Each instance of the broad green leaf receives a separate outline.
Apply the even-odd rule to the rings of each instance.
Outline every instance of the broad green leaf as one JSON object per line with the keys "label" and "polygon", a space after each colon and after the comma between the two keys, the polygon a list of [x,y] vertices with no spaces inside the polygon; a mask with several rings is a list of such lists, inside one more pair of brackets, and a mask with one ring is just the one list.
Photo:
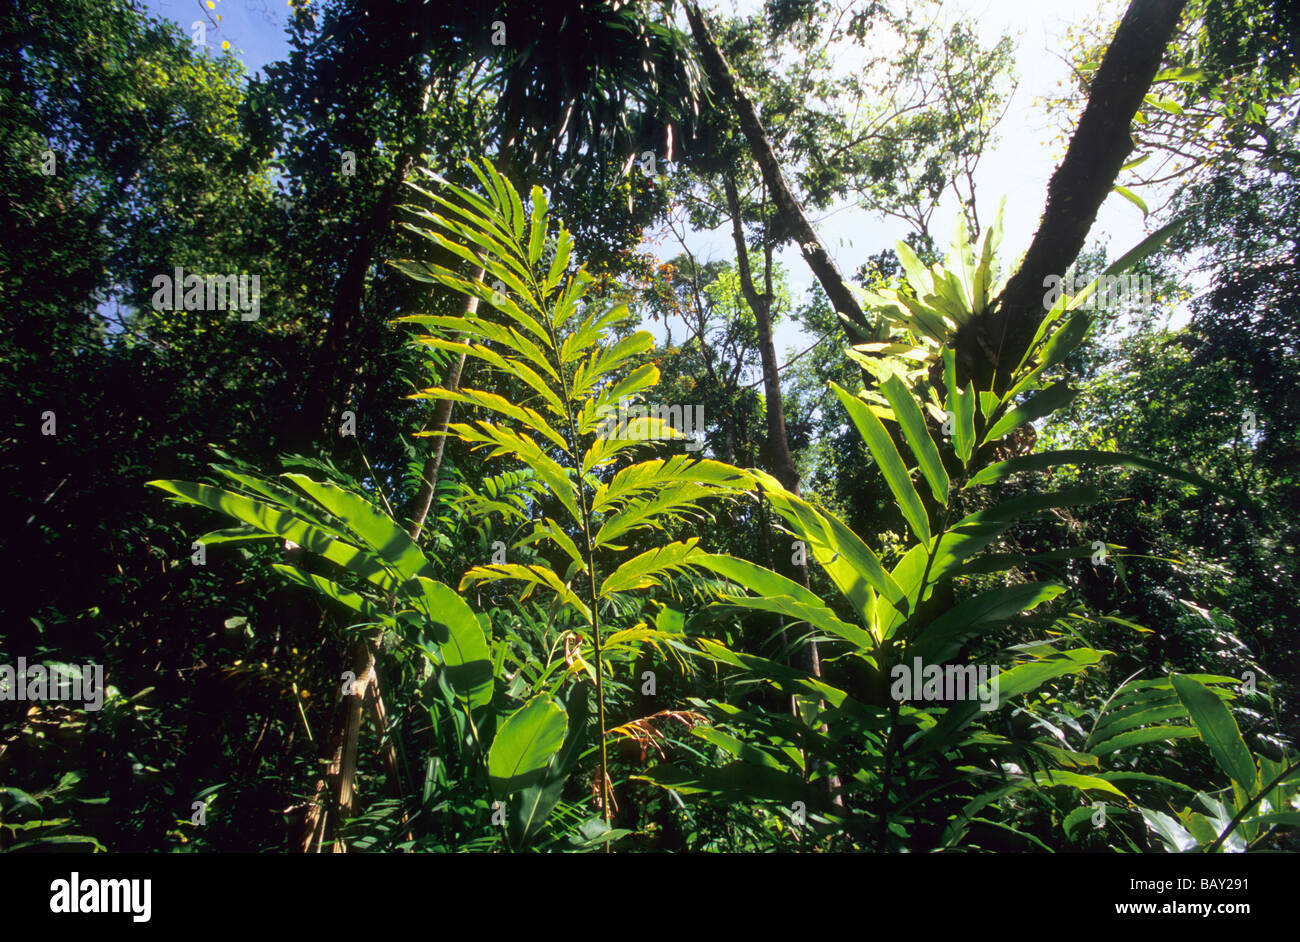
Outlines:
{"label": "broad green leaf", "polygon": [[860,398],[852,395],[832,381],[831,386],[865,441],[897,501],[902,515],[920,542],[928,543],[930,539],[929,520],[906,467],[885,427]]}
{"label": "broad green leaf", "polygon": [[962,602],[949,609],[920,631],[913,643],[912,650],[929,663],[941,663],[951,658],[970,637],[988,627],[1004,623],[1009,619],[1060,595],[1065,590],[1065,586],[1049,583],[1029,583],[1020,585],[999,587]]}
{"label": "broad green leaf", "polygon": [[370,622],[385,624],[391,627],[395,625],[395,620],[384,612],[379,606],[364,597],[334,582],[314,574],[308,573],[290,566],[279,564],[273,564],[272,568],[291,581],[312,589],[359,613]]}
{"label": "broad green leaf", "polygon": [[722,554],[701,554],[693,561],[695,566],[712,571],[762,597],[788,597],[805,606],[823,606],[821,599],[802,585],[786,577],[744,559]]}
{"label": "broad green leaf", "polygon": [[469,607],[458,594],[442,583],[423,577],[416,577],[417,593],[413,592],[408,604],[413,604],[425,616],[432,628],[430,634],[437,642],[448,681],[457,694],[473,711],[491,704],[494,686],[491,654],[482,625]]}
{"label": "broad green leaf", "polygon": [[1024,424],[1049,415],[1066,404],[1075,394],[1066,381],[1060,381],[1036,394],[1023,404],[1015,406],[1003,414],[993,425],[985,435],[982,443],[999,440],[1008,433]]}
{"label": "broad green leaf", "polygon": [[779,771],[791,772],[797,769],[775,757],[772,753],[752,743],[743,741],[727,733],[713,727],[701,725],[691,730],[692,734],[745,762]]}
{"label": "broad green leaf", "polygon": [[316,482],[302,474],[291,473],[283,475],[342,521],[360,540],[393,565],[397,572],[408,579],[420,574],[431,574],[427,559],[407,533],[389,517],[379,511],[364,498],[328,482]]}
{"label": "broad green leaf", "polygon": [[1092,316],[1085,312],[1077,312],[1053,332],[1042,349],[1037,366],[1014,385],[1007,394],[1008,399],[1015,397],[1035,383],[1043,373],[1064,360],[1082,341],[1092,324]]}
{"label": "broad green leaf", "polygon": [[148,484],[171,493],[184,501],[213,509],[298,545],[310,552],[320,555],[359,574],[387,591],[395,591],[401,580],[388,563],[372,552],[362,550],[348,543],[339,534],[305,522],[295,515],[264,502],[212,486],[185,482],[159,480]]}
{"label": "broad green leaf", "polygon": [[1036,786],[1040,788],[1062,786],[1075,788],[1086,791],[1100,791],[1115,795],[1127,802],[1127,796],[1110,782],[1099,777],[1081,774],[1059,769],[1045,769],[1035,780]]}
{"label": "broad green leaf", "polygon": [[968,462],[974,445],[975,437],[974,419],[975,397],[972,386],[968,385],[968,390],[964,393],[958,385],[956,375],[955,352],[946,346],[943,353],[944,367],[944,379],[947,395],[945,406],[947,415],[944,421],[952,423],[952,435],[954,451],[964,466]]}
{"label": "broad green leaf", "polygon": [[763,472],[756,471],[750,473],[762,483],[766,496],[774,510],[787,520],[796,538],[805,541],[814,557],[852,604],[865,623],[869,624],[874,616],[875,598],[873,590],[894,604],[902,604],[905,594],[902,588],[883,567],[874,552],[834,514],[816,508],[785,490],[776,479]]}
{"label": "broad green leaf", "polygon": [[213,531],[198,538],[197,542],[207,545],[217,545],[272,540],[276,538],[272,535],[264,532],[260,532],[250,527],[242,526]]}
{"label": "broad green leaf", "polygon": [[1139,810],[1147,824],[1165,843],[1167,850],[1176,853],[1192,851],[1198,846],[1197,840],[1174,818],[1161,812],[1141,807]]}
{"label": "broad green leaf", "polygon": [[1125,466],[1146,470],[1218,493],[1243,503],[1250,503],[1249,499],[1235,490],[1223,487],[1199,475],[1159,462],[1128,453],[1067,449],[1016,457],[984,467],[967,482],[966,487],[980,486],[996,482],[1018,473],[1044,470],[1061,465],[1070,465],[1082,467]]}
{"label": "broad green leaf", "polygon": [[561,705],[548,696],[540,695],[533,698],[503,721],[497,730],[488,754],[488,775],[494,795],[505,797],[542,781],[549,763],[563,745],[569,718]]}
{"label": "broad green leaf", "polygon": [[1248,748],[1242,739],[1237,723],[1221,699],[1202,684],[1184,675],[1171,674],[1170,681],[1220,768],[1250,796],[1259,790],[1258,770]]}
{"label": "broad green leaf", "polygon": [[895,250],[908,281],[918,297],[932,293],[932,279],[928,271],[912,249],[904,242],[900,240],[895,243]]}
{"label": "broad green leaf", "polygon": [[588,683],[578,683],[572,689],[566,709],[567,721],[567,734],[562,748],[547,765],[541,782],[525,787],[518,793],[511,822],[513,838],[518,846],[524,846],[540,831],[562,796],[564,785],[578,759],[585,744],[588,713]]}
{"label": "broad green leaf", "polygon": [[906,442],[916,457],[921,471],[926,478],[936,501],[946,506],[948,502],[949,479],[941,460],[936,446],[928,431],[924,417],[910,392],[897,377],[893,377],[882,385],[881,389],[893,410]]}
{"label": "broad green leaf", "polygon": [[1089,749],[1094,755],[1104,756],[1127,747],[1155,742],[1164,742],[1197,736],[1197,731],[1191,726],[1151,726],[1122,733],[1098,743]]}

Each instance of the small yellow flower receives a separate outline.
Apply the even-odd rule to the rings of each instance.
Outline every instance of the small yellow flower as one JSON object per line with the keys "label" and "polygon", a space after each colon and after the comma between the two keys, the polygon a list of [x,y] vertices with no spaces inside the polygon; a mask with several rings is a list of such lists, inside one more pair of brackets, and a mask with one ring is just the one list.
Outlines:
{"label": "small yellow flower", "polygon": [[230,47],[230,43],[227,41],[223,40],[222,45],[223,50],[228,50]]}
{"label": "small yellow flower", "polygon": [[210,9],[215,9],[215,3],[211,0],[207,0],[206,6]]}

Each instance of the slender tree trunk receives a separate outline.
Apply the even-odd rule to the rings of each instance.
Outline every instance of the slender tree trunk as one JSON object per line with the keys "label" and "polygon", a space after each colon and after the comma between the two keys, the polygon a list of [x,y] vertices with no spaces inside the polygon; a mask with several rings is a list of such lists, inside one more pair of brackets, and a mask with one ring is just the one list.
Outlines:
{"label": "slender tree trunk", "polygon": [[1016,366],[1027,350],[1043,316],[1043,279],[1050,274],[1062,275],[1077,257],[1100,208],[1133,147],[1130,129],[1176,29],[1187,0],[1132,0],[1108,47],[1091,84],[1088,101],[1063,160],[1049,182],[1047,203],[1039,228],[1018,270],[1011,278],[991,314],[969,324],[958,337],[959,382],[973,377],[986,388],[1004,391]]}
{"label": "slender tree trunk", "polygon": [[[796,495],[800,495],[800,477],[789,448],[777,359],[774,345],[771,304],[773,298],[770,248],[765,251],[764,291],[759,294],[755,285],[742,223],[739,195],[732,173],[723,173],[723,184],[732,221],[732,233],[737,255],[737,265],[742,292],[755,317],[759,338],[759,347],[763,373],[769,444],[773,465],[773,473],[785,488]],[[819,647],[815,640],[810,640],[807,647],[807,668],[813,677],[822,677]],[[842,807],[842,784],[837,776],[831,776],[827,781],[828,794],[833,804]],[[810,574],[806,560],[796,565],[802,584],[811,590]],[[797,702],[792,696],[791,711],[797,716]],[[808,767],[813,768],[817,763],[813,760]]]}
{"label": "slender tree trunk", "polygon": [[[724,173],[723,182],[732,222],[732,230],[737,256],[737,263],[742,293],[754,314],[759,336],[759,349],[763,375],[769,449],[773,466],[773,473],[785,488],[796,495],[800,495],[800,477],[789,448],[778,365],[774,345],[771,310],[772,294],[769,276],[765,281],[765,292],[759,293],[754,283],[748,248],[744,235],[739,197],[734,178],[730,173]],[[813,676],[821,677],[820,656],[816,641],[810,641],[808,648],[808,667]],[[811,585],[806,562],[797,566],[805,586]]]}
{"label": "slender tree trunk", "polygon": [[311,381],[304,399],[303,420],[297,430],[295,446],[304,451],[329,424],[331,415],[338,404],[336,394],[349,357],[347,347],[362,313],[366,277],[383,237],[387,231],[400,196],[402,184],[414,163],[414,154],[404,154],[398,161],[386,186],[365,221],[340,279],[323,339],[314,358],[314,365],[308,372]]}
{"label": "slender tree trunk", "polygon": [[347,346],[362,315],[367,276],[376,254],[390,228],[401,200],[404,185],[416,161],[429,145],[429,130],[418,121],[427,112],[434,85],[434,76],[428,76],[419,87],[418,96],[410,101],[410,107],[418,106],[415,136],[398,154],[392,171],[378,199],[363,223],[339,280],[324,337],[306,377],[308,384],[303,399],[302,419],[289,438],[295,450],[306,451],[318,434],[327,428],[337,402],[337,392],[343,385],[340,377],[347,374],[346,363],[358,361],[356,354],[349,355]]}
{"label": "slender tree trunk", "polygon": [[[432,505],[445,447],[446,433],[449,426],[454,404],[451,400],[441,399],[436,402],[431,429],[436,433],[422,471],[422,485],[411,504],[411,524],[408,532],[413,540],[418,540]],[[454,390],[458,388],[467,357],[463,352],[451,367],[443,384],[443,389]],[[478,297],[469,295],[462,309],[462,316],[469,317],[477,312],[479,301]],[[474,281],[482,280],[485,270],[480,268],[470,278]]]}
{"label": "slender tree trunk", "polygon": [[774,347],[771,313],[771,292],[760,293],[754,283],[742,222],[740,201],[735,181],[731,173],[723,173],[723,184],[732,220],[732,233],[737,255],[737,265],[742,294],[754,314],[757,327],[765,396],[768,437],[775,475],[787,489],[794,493],[799,493],[799,476],[788,446],[777,359]]}
{"label": "slender tree trunk", "polygon": [[[446,436],[454,406],[450,400],[438,400],[433,417],[433,431],[439,433],[433,439],[430,453],[422,470],[422,484],[411,504],[411,523],[409,534],[413,540],[417,540],[422,531],[433,501],[445,447]],[[517,94],[507,94],[508,105],[499,137],[498,168],[504,173],[512,167],[516,150],[515,127],[523,110],[523,103]],[[443,388],[455,391],[458,387],[467,357],[462,353],[449,372]],[[478,311],[479,299],[474,296],[467,296],[462,312],[462,316],[471,316]],[[480,267],[472,276],[472,281],[482,281],[486,270]]]}
{"label": "slender tree trunk", "polygon": [[789,187],[772,146],[752,102],[737,84],[729,63],[713,38],[695,2],[687,0],[684,6],[706,72],[715,91],[724,102],[732,106],[741,129],[787,229],[795,238],[807,263],[830,299],[835,310],[849,318],[853,325],[865,335],[872,328],[858,302]]}

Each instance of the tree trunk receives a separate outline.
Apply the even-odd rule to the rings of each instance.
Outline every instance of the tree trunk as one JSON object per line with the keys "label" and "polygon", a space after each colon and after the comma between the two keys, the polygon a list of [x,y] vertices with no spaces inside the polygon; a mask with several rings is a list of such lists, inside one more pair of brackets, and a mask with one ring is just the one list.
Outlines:
{"label": "tree trunk", "polygon": [[794,236],[808,265],[822,286],[836,311],[848,317],[854,326],[865,335],[872,328],[858,302],[788,186],[778,160],[753,104],[736,82],[731,67],[710,33],[696,3],[686,2],[684,7],[709,80],[722,101],[731,105],[768,189],[771,193],[787,230]]}
{"label": "tree trunk", "polygon": [[1043,279],[1050,274],[1062,275],[1078,255],[1100,208],[1134,145],[1129,131],[1177,26],[1186,0],[1132,0],[1104,55],[1091,85],[1088,101],[1065,156],[1050,180],[1046,207],[1039,228],[1018,270],[1008,283],[992,313],[963,328],[957,344],[960,381],[973,377],[983,389],[1006,390],[1013,370],[1025,354],[1043,316]]}
{"label": "tree trunk", "polygon": [[[411,524],[408,532],[413,540],[418,540],[431,507],[445,447],[446,437],[454,404],[451,400],[441,399],[436,403],[433,418],[433,432],[438,433],[432,440],[431,450],[422,469],[422,485],[411,504]],[[457,390],[466,360],[466,355],[462,352],[449,371],[442,387],[449,390]],[[479,301],[478,296],[468,295],[461,313],[466,317],[472,316],[477,312]],[[482,280],[485,270],[480,268],[470,278],[474,281]]]}
{"label": "tree trunk", "polygon": [[416,161],[429,145],[429,131],[418,122],[427,112],[435,78],[431,75],[425,78],[416,97],[409,101],[409,106],[419,108],[416,118],[416,131],[411,142],[398,153],[393,170],[380,196],[363,223],[339,280],[324,337],[305,379],[309,382],[303,397],[304,403],[301,421],[290,436],[291,447],[306,452],[317,435],[326,430],[337,401],[337,392],[341,385],[339,378],[347,372],[344,367],[351,358],[347,355],[346,344],[362,314],[367,273],[400,204],[404,184]]}
{"label": "tree trunk", "polygon": [[[774,345],[771,312],[772,293],[770,276],[771,260],[767,255],[765,290],[760,294],[755,286],[742,224],[740,200],[734,178],[730,173],[723,173],[723,184],[732,221],[732,232],[737,255],[737,265],[742,292],[755,317],[759,338],[759,347],[763,373],[769,447],[774,475],[789,492],[800,495],[800,479],[788,443],[778,365]],[[807,646],[807,668],[814,677],[822,677],[818,643],[813,639]],[[810,576],[806,561],[795,566],[805,587],[810,588]],[[831,781],[832,797],[838,797],[838,782]],[[792,712],[798,713],[792,697]]]}
{"label": "tree trunk", "polygon": [[731,173],[723,173],[723,182],[732,222],[732,232],[737,255],[737,266],[742,293],[756,320],[765,396],[768,438],[773,464],[773,473],[787,490],[799,494],[799,476],[788,446],[777,358],[774,347],[771,313],[771,293],[760,293],[755,286],[742,224],[740,202],[735,182]]}

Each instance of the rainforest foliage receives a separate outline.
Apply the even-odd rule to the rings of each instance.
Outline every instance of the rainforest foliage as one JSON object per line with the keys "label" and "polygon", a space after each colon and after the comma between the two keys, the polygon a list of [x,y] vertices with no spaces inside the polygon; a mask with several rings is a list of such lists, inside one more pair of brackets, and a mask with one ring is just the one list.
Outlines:
{"label": "rainforest foliage", "polygon": [[[125,0],[58,0],[34,11],[0,10],[4,82],[0,382],[13,417],[3,442],[7,550],[20,577],[0,599],[0,850],[201,851],[1015,851],[1214,852],[1297,848],[1300,808],[1296,554],[1300,533],[1299,125],[1295,14],[1273,0],[1133,0],[1120,19],[1082,26],[1071,52],[1077,84],[1046,104],[1069,141],[1031,244],[1011,247],[976,178],[1013,90],[1014,45],[924,5],[769,1],[742,18],[683,2],[520,4],[338,0],[290,5],[286,56],[258,74]],[[907,228],[841,273],[811,214],[846,203]],[[18,659],[103,682],[98,710],[23,686]],[[1091,223],[1112,193],[1147,219],[1145,236],[1110,259]],[[256,275],[257,309],[241,305],[212,286],[229,275]],[[793,322],[805,349],[779,352],[774,331]],[[726,251],[701,258],[698,234],[712,231]],[[164,280],[182,301],[154,303]]]}

